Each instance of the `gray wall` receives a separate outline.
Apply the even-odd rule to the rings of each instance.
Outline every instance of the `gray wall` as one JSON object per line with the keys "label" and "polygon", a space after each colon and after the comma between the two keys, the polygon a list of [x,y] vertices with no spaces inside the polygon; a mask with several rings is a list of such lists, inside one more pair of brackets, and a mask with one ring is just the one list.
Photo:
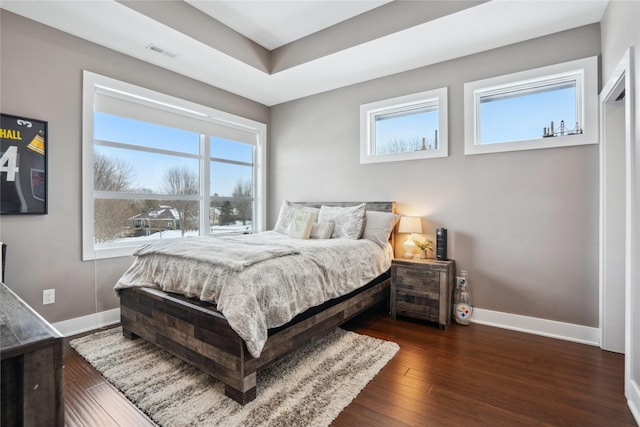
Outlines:
{"label": "gray wall", "polygon": [[[626,50],[631,46],[635,46],[635,57],[637,62],[640,57],[640,26],[639,22],[640,18],[640,1],[611,1],[601,22],[602,34],[602,82],[605,84],[612,74]],[[637,76],[640,71],[637,66],[635,68]]]}
{"label": "gray wall", "polygon": [[[20,296],[50,322],[57,322],[116,308],[120,304],[112,289],[117,279],[131,263],[131,258],[81,262],[81,187],[82,73],[84,69],[262,122],[268,123],[269,111],[265,106],[107,49],[5,11],[1,9],[0,81],[1,87],[0,110],[4,112],[48,121],[48,177],[49,215],[33,216],[0,216],[0,239],[9,245],[6,282]],[[42,289],[56,288],[56,304],[42,306]]]}
{"label": "gray wall", "polygon": [[[466,82],[600,54],[600,24],[588,26],[340,89],[271,107],[270,170],[270,216],[273,224],[282,200],[396,200],[400,213],[423,216],[427,234],[434,240],[435,228],[443,226],[449,229],[449,257],[455,259],[458,269],[468,270],[475,305],[480,308],[594,327],[598,326],[598,145],[469,156],[464,155],[463,106],[463,86]],[[359,164],[359,108],[361,104],[444,86],[449,88],[449,158],[363,165]]]}

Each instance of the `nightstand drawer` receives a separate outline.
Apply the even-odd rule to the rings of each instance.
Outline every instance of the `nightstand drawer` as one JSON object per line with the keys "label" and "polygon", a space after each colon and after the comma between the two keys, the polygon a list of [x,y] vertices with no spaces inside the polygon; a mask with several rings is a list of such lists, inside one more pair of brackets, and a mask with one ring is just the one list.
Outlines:
{"label": "nightstand drawer", "polygon": [[440,291],[440,272],[426,269],[400,266],[396,266],[396,287],[399,291],[401,289],[423,291],[427,291],[436,293],[436,299]]}
{"label": "nightstand drawer", "polygon": [[399,312],[408,311],[413,313],[435,318],[437,321],[439,314],[439,294],[421,293],[397,291],[396,296],[396,310]]}

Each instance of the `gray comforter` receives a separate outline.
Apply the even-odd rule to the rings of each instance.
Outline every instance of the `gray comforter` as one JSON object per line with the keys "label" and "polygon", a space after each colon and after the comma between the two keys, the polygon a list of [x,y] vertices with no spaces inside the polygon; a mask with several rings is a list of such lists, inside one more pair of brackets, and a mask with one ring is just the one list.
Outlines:
{"label": "gray comforter", "polygon": [[220,237],[195,237],[172,241],[159,241],[143,245],[136,251],[134,263],[117,283],[115,289],[134,287],[149,287],[186,295],[217,304],[217,309],[223,313],[232,328],[245,340],[249,353],[258,358],[267,339],[267,329],[283,325],[309,308],[348,293],[362,286],[389,269],[392,256],[391,245],[384,249],[369,240],[330,239],[324,240],[299,240],[271,231],[249,235]]}

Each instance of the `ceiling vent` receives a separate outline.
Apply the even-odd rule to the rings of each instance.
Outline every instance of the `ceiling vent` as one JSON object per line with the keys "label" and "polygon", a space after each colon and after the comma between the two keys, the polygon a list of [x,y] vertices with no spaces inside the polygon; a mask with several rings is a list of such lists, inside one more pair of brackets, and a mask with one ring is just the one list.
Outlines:
{"label": "ceiling vent", "polygon": [[154,44],[150,44],[147,48],[152,51],[162,54],[171,58],[174,58],[178,56],[177,54],[160,47]]}

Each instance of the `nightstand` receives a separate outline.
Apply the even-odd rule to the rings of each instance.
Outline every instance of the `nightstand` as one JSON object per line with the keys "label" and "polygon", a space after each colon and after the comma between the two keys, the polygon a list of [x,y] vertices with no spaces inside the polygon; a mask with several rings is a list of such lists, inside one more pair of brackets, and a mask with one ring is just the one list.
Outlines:
{"label": "nightstand", "polygon": [[391,267],[391,293],[390,297],[391,315],[395,321],[397,315],[411,317],[438,323],[440,329],[445,329],[450,325],[453,293],[453,286],[455,271],[455,264],[454,260],[442,261],[431,259],[393,259]]}

